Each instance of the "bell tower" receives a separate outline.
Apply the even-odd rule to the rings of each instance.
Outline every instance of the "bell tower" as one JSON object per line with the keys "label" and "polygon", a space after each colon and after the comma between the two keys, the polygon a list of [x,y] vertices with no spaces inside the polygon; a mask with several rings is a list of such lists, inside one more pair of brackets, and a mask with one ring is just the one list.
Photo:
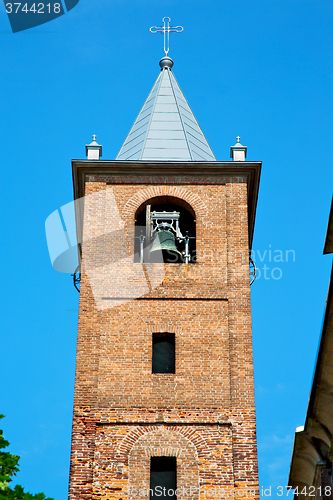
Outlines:
{"label": "bell tower", "polygon": [[172,498],[184,499],[259,498],[252,351],[249,262],[253,233],[261,163],[245,161],[246,148],[238,142],[231,150],[233,161],[217,161],[173,73],[173,62],[166,53],[160,63],[159,75],[115,160],[100,159],[101,148],[95,139],[87,148],[88,159],[72,161],[78,239],[80,243],[81,279],[69,497],[73,500],[97,498],[115,500]]}

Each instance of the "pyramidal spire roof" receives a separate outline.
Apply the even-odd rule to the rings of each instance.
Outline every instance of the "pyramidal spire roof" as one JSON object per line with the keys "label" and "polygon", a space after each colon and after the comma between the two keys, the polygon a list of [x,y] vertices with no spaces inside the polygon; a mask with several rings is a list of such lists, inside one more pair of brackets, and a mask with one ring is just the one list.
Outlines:
{"label": "pyramidal spire roof", "polygon": [[116,160],[129,161],[145,160],[180,161],[217,161],[191,109],[172,72],[173,61],[167,56],[160,61],[161,71],[155,83],[118,154]]}

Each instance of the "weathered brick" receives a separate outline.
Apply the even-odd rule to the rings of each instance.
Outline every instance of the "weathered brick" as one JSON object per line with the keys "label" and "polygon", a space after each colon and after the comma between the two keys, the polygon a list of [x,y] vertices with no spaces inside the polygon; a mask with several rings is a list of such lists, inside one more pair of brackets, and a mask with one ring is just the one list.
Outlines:
{"label": "weathered brick", "polygon": [[[250,292],[249,279],[248,188],[246,178],[225,176],[205,177],[167,176],[114,176],[101,172],[86,177],[82,251],[82,273],[80,299],[70,485],[69,495],[71,499],[127,499],[129,488],[149,488],[149,465],[151,456],[177,456],[177,487],[192,488],[192,499],[220,499],[223,487],[223,499],[259,497],[257,462],[252,352]],[[146,277],[158,273],[160,264],[145,264],[145,273],[134,273],[132,262],[119,264],[119,275],[135,293],[142,286],[142,295],[114,300],[115,286],[109,276],[110,252],[126,244],[131,252],[134,244],[133,233],[136,211],[144,202],[153,197],[181,199],[192,207],[196,220],[197,260],[195,264],[165,264],[161,283],[152,290],[147,288]],[[176,334],[176,374],[151,374],[152,332],[168,331]],[[121,218],[114,217],[114,202]],[[142,264],[135,264],[134,269],[142,271]],[[113,231],[119,231],[116,238],[111,237]],[[144,498],[133,493],[132,499]],[[179,499],[190,498],[180,493]]]}

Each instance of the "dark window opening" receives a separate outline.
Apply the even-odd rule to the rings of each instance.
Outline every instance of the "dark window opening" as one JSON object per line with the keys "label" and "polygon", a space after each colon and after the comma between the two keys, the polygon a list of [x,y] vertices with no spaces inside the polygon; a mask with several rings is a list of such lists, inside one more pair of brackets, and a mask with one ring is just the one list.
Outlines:
{"label": "dark window opening", "polygon": [[177,488],[177,476],[176,472],[177,468],[176,457],[151,457],[150,474],[150,500],[157,499],[161,499],[176,500],[176,496],[175,492]]}
{"label": "dark window opening", "polygon": [[135,262],[194,263],[196,259],[196,237],[195,214],[191,207],[185,201],[175,198],[166,197],[148,200],[137,210],[136,217],[135,246]]}
{"label": "dark window opening", "polygon": [[152,373],[175,373],[175,333],[153,333],[152,360]]}

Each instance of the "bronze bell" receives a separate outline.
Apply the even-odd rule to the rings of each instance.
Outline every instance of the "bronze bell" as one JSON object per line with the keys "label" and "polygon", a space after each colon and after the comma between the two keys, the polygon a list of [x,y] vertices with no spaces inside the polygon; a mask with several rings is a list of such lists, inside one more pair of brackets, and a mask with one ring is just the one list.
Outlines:
{"label": "bronze bell", "polygon": [[168,230],[161,230],[156,233],[150,252],[149,259],[150,262],[157,262],[176,263],[181,261],[182,254],[178,250],[176,246],[174,233]]}

